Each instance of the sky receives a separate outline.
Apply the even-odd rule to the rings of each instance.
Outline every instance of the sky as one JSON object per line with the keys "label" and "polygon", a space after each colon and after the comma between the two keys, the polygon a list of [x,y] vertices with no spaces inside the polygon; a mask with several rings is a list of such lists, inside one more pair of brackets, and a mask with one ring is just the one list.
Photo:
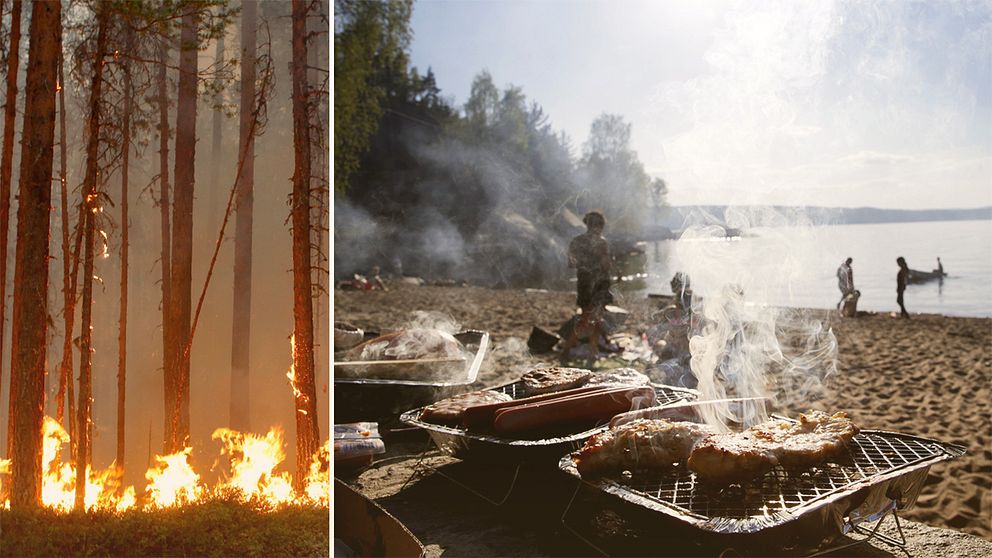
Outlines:
{"label": "sky", "polygon": [[918,209],[992,206],[992,2],[829,1],[695,2],[617,0],[613,2],[416,0],[412,18],[411,63],[422,71],[431,66],[443,95],[462,107],[475,74],[486,68],[500,88],[513,84],[544,108],[554,127],[567,133],[579,155],[593,118],[604,112],[619,114],[633,125],[632,143],[648,173],[667,180],[670,204],[767,204]]}

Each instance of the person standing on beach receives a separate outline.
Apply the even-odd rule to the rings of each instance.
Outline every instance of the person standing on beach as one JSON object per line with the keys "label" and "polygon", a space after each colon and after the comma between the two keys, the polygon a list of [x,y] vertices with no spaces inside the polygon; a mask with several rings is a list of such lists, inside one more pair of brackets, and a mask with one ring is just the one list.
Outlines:
{"label": "person standing on beach", "polygon": [[848,294],[852,293],[854,290],[853,277],[853,271],[851,267],[853,260],[850,256],[837,269],[838,285],[842,295],[840,300],[837,305],[838,309],[842,306]]}
{"label": "person standing on beach", "polygon": [[602,319],[605,306],[614,300],[610,291],[610,271],[612,263],[608,242],[602,235],[606,224],[605,217],[599,211],[591,211],[584,216],[583,221],[587,228],[586,232],[575,237],[570,243],[568,253],[569,267],[576,269],[577,285],[577,304],[582,310],[581,318],[573,329],[563,349],[563,355],[567,356],[569,350],[578,344],[577,338],[579,329],[591,329],[589,344],[593,357],[597,354]]}
{"label": "person standing on beach", "polygon": [[909,269],[904,257],[898,257],[896,261],[900,268],[897,277],[897,303],[899,304],[901,311],[900,317],[908,319],[911,317],[906,310],[904,304],[904,293],[909,277]]}

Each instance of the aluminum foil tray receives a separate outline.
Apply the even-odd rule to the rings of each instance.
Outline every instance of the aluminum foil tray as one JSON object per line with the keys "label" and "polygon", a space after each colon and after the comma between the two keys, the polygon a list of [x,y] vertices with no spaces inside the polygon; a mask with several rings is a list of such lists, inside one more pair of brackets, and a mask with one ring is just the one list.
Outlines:
{"label": "aluminum foil tray", "polygon": [[[414,359],[395,362],[385,361],[334,361],[335,384],[345,383],[436,387],[468,385],[475,381],[489,345],[489,332],[467,330],[453,335],[471,354],[465,359]],[[424,379],[413,379],[420,375]],[[414,378],[398,377],[406,375]]]}
{"label": "aluminum foil tray", "polygon": [[[491,461],[516,463],[541,461],[556,463],[563,453],[574,451],[580,448],[586,439],[606,429],[606,424],[582,432],[556,437],[537,439],[524,439],[506,438],[495,435],[469,432],[465,429],[440,425],[419,420],[423,407],[404,412],[400,417],[401,422],[426,430],[440,450],[449,455],[463,460],[484,459]],[[685,400],[694,400],[697,396],[697,391],[657,384],[654,386],[659,406]],[[523,383],[519,381],[487,389],[505,393],[516,399],[525,397]]]}
{"label": "aluminum foil tray", "polygon": [[[711,533],[749,537],[759,534],[772,534],[777,547],[785,546],[786,537],[799,539],[813,547],[844,534],[860,522],[877,519],[892,509],[906,509],[916,501],[932,465],[964,455],[965,447],[909,435],[882,431],[863,431],[848,443],[848,457],[839,463],[826,463],[798,474],[791,474],[780,467],[749,483],[720,488],[700,484],[684,464],[666,471],[634,471],[629,478],[605,477],[581,482],[597,490],[677,523]],[[559,460],[559,469],[581,480],[570,454]]]}
{"label": "aluminum foil tray", "polygon": [[469,390],[469,386],[475,381],[489,346],[489,333],[481,331],[467,330],[454,335],[472,354],[449,377],[448,381],[426,380],[402,380],[377,378],[339,377],[340,363],[335,363],[334,394],[334,419],[336,423],[354,422],[369,420],[373,421],[388,417],[395,419],[396,415],[414,406],[421,406]]}

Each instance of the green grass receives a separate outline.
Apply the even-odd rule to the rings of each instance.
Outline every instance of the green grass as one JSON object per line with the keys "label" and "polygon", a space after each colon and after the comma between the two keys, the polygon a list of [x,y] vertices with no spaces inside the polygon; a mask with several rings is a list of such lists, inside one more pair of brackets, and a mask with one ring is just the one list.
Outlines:
{"label": "green grass", "polygon": [[47,509],[31,512],[14,512],[0,509],[0,557],[15,556],[123,556],[284,557],[327,556],[329,545],[329,509],[293,506],[267,511],[229,499],[214,498],[182,508],[147,511],[133,510],[118,515],[106,512],[59,514]]}

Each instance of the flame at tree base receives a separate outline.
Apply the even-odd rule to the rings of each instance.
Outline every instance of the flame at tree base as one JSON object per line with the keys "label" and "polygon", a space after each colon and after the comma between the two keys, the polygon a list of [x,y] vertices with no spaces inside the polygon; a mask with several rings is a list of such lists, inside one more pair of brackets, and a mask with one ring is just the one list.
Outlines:
{"label": "flame at tree base", "polygon": [[[329,472],[330,439],[313,457],[300,494],[294,491],[289,472],[274,473],[274,469],[285,459],[282,431],[274,427],[264,436],[223,428],[215,430],[212,437],[223,442],[222,454],[228,454],[231,472],[230,477],[212,489],[205,487],[189,462],[191,446],[171,455],[155,456],[155,465],[144,474],[149,483],[140,499],[133,485],[122,489],[122,470],[114,464],[106,470],[94,471],[87,466],[85,506],[86,511],[122,512],[133,509],[151,509],[184,506],[210,497],[233,498],[268,510],[287,505],[329,506]],[[57,421],[46,415],[43,428],[42,485],[42,505],[60,512],[70,512],[75,506],[76,471],[73,466],[60,460],[61,447],[70,441],[67,433]],[[10,473],[11,460],[0,460],[0,479]],[[10,483],[0,481],[0,491]],[[5,499],[4,507],[9,508],[9,499]]]}

